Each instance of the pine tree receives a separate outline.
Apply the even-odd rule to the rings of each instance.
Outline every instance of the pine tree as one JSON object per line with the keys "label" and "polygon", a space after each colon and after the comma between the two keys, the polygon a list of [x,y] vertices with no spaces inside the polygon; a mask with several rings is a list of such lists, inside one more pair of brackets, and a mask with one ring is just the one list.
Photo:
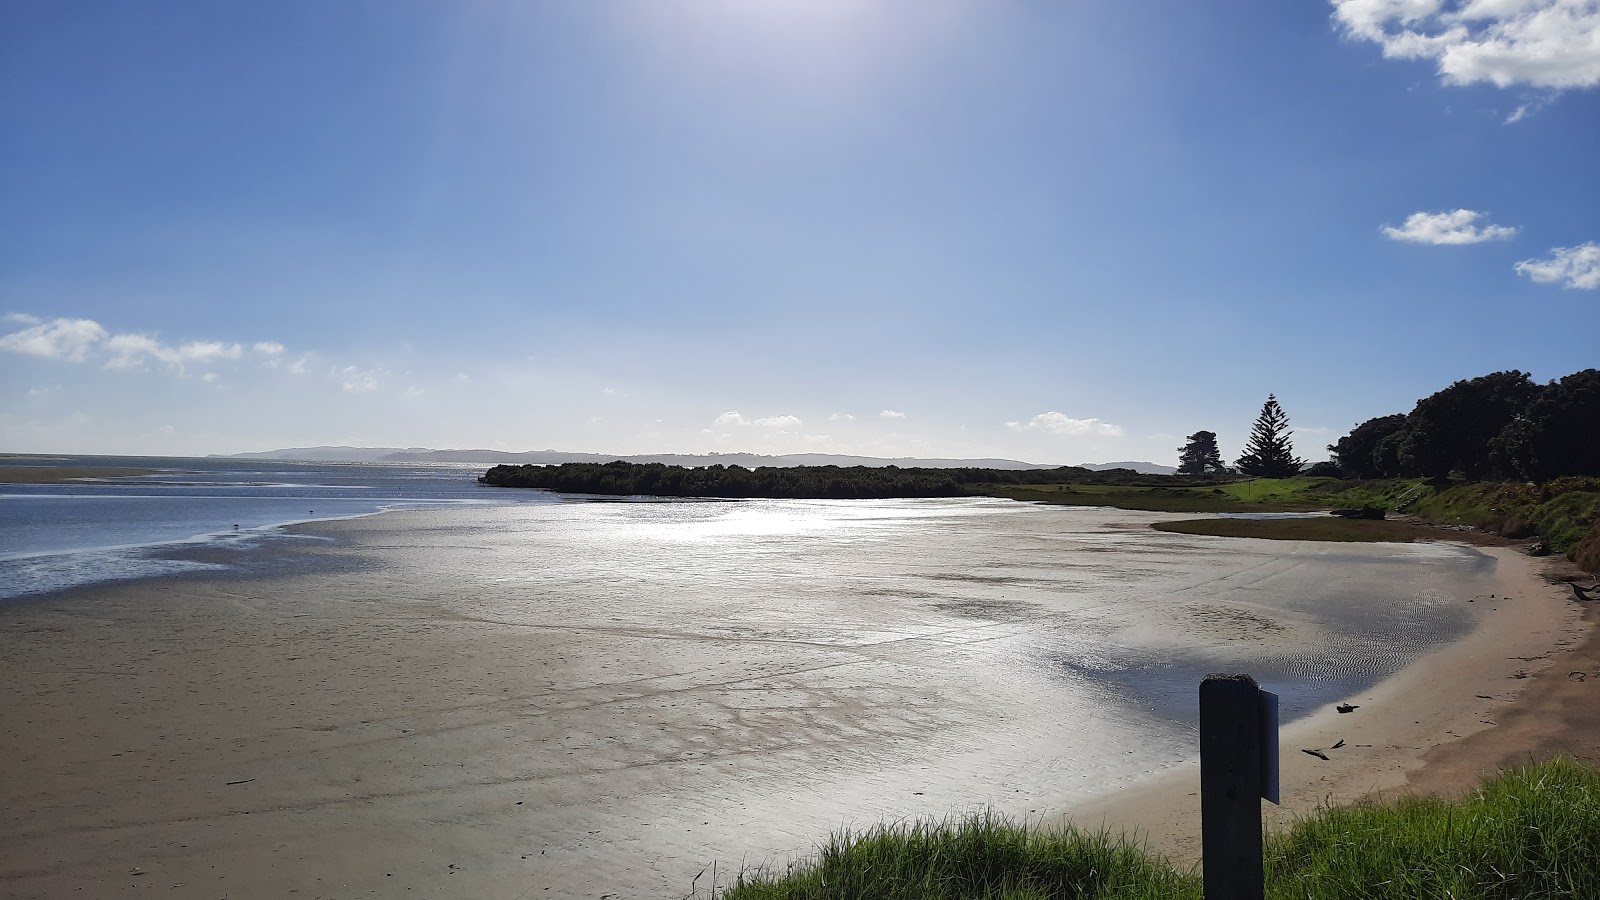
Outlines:
{"label": "pine tree", "polygon": [[1298,474],[1304,462],[1294,456],[1288,428],[1289,420],[1274,395],[1270,394],[1253,427],[1243,455],[1238,459],[1238,467],[1243,474],[1259,477],[1282,478]]}
{"label": "pine tree", "polygon": [[1225,466],[1216,442],[1216,434],[1209,431],[1199,431],[1187,437],[1187,444],[1180,449],[1180,463],[1176,474],[1185,475],[1203,475],[1225,471]]}

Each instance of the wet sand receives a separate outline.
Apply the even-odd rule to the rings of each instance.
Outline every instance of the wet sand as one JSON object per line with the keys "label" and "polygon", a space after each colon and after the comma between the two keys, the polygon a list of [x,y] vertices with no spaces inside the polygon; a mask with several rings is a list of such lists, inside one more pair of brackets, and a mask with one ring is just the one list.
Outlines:
{"label": "wet sand", "polygon": [[[1498,562],[1492,583],[1472,600],[1485,609],[1477,627],[1469,636],[1421,659],[1386,680],[1347,699],[1359,708],[1340,714],[1333,703],[1286,727],[1280,735],[1281,805],[1263,804],[1267,827],[1284,828],[1319,806],[1412,793],[1458,795],[1471,791],[1481,777],[1501,768],[1568,754],[1600,763],[1600,634],[1593,628],[1595,616],[1572,603],[1567,586],[1553,585],[1540,575],[1547,565],[1510,547],[1485,548]],[[1073,814],[1077,824],[1142,835],[1152,848],[1185,865],[1200,859],[1198,763],[1193,762],[1129,790],[1085,804]],[[1326,761],[1302,752],[1317,749],[1329,757]],[[1587,677],[1569,677],[1569,671],[1587,671]]]}
{"label": "wet sand", "polygon": [[[476,510],[388,515],[321,528],[349,544],[308,543],[301,575],[170,579],[83,590],[0,609],[0,754],[0,896],[216,896],[679,897],[742,864],[783,864],[835,827],[992,806],[1015,817],[1115,819],[1182,853],[1192,732],[1158,695],[1105,654],[1149,646],[1152,659],[1205,659],[1274,645],[1268,663],[1338,684],[1324,648],[1347,647],[1375,666],[1412,664],[1397,677],[1348,698],[1363,707],[1347,717],[1320,710],[1285,734],[1284,793],[1298,804],[1399,784],[1430,749],[1470,730],[1528,680],[1505,677],[1577,632],[1570,606],[1533,579],[1529,561],[1501,550],[1491,584],[1471,551],[1398,545],[1347,548],[1152,534],[1144,525],[1172,515],[937,503],[922,522],[823,522],[802,503],[683,508],[684,521],[629,520],[637,511],[606,503],[580,510]],[[1316,613],[1343,595],[1410,612],[1371,634]],[[1468,600],[1489,606],[1475,632],[1435,654],[1422,621],[1463,617]],[[1299,758],[1299,746],[1329,746],[1346,737],[1331,763]],[[1482,587],[1475,598],[1421,587],[1433,583]],[[507,562],[530,545],[546,552],[523,567]],[[609,540],[591,560],[574,554]]]}

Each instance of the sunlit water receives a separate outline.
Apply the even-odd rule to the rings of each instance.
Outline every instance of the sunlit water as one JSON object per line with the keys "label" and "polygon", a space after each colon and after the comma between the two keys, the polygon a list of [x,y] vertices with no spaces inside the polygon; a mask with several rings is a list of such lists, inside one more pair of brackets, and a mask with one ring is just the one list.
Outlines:
{"label": "sunlit water", "polygon": [[[226,459],[67,457],[33,460],[5,460],[6,465],[110,466],[161,470],[154,475],[45,484],[0,485],[0,600],[97,583],[163,575],[229,570],[206,551],[263,549],[275,541],[294,540],[283,529],[292,524],[363,516],[383,511],[472,504],[551,501],[551,495],[531,492],[510,493],[482,487],[474,481],[481,468],[306,463]],[[249,564],[249,558],[239,556],[234,566]]]}
{"label": "sunlit water", "polygon": [[[988,806],[1018,816],[1050,814],[1193,757],[1195,686],[1208,671],[1247,671],[1282,695],[1286,720],[1354,693],[1467,630],[1466,604],[1494,563],[1469,547],[1445,544],[1329,544],[1222,539],[1156,532],[1147,526],[1170,515],[971,499],[876,501],[603,502],[476,486],[472,470],[266,463],[149,461],[191,470],[122,484],[11,486],[1,504],[0,593],[23,605],[60,589],[158,575],[256,581],[252,595],[274,597],[270,584],[292,584],[294,596],[355,609],[410,632],[418,621],[445,623],[442,639],[465,640],[482,674],[393,672],[407,684],[405,707],[386,711],[375,693],[350,729],[387,716],[409,729],[397,736],[422,759],[449,758],[451,766],[409,774],[359,746],[326,751],[375,785],[393,777],[396,795],[474,823],[465,841],[548,847],[548,865],[592,874],[594,887],[679,888],[710,859],[744,863],[802,850],[833,826]],[[482,784],[511,786],[545,817],[502,822],[498,797],[482,813],[466,814]],[[615,872],[616,846],[652,848]],[[323,517],[348,521],[283,528]],[[422,815],[410,807],[374,815]]]}
{"label": "sunlit water", "polygon": [[[1019,817],[1053,814],[1194,757],[1195,688],[1208,671],[1247,671],[1282,696],[1285,720],[1357,692],[1466,630],[1466,605],[1493,561],[1457,544],[1353,545],[1189,537],[1148,529],[1164,515],[971,500],[536,505],[373,518],[342,526],[368,563],[357,593],[427,604],[464,623],[504,627],[578,668],[541,699],[534,760],[578,754],[571,771],[545,783],[571,820],[539,838],[563,849],[568,866],[595,867],[618,841],[656,847],[662,859],[757,861],[799,850],[837,826],[988,807]],[[487,744],[466,768],[522,770]],[[666,886],[689,874],[652,862]],[[504,727],[499,714],[485,714],[483,730]]]}

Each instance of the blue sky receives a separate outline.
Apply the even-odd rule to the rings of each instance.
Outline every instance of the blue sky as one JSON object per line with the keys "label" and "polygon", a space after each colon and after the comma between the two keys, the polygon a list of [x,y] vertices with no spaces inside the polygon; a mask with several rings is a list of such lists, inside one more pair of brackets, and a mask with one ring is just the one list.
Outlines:
{"label": "blue sky", "polygon": [[0,451],[200,454],[316,444],[645,452],[759,451],[1010,457],[1036,461],[1173,460],[1185,434],[1212,429],[1232,459],[1269,391],[1286,406],[1307,459],[1363,419],[1398,411],[1456,379],[1517,367],[1544,381],[1600,362],[1600,3],[1589,0],[1349,0],[1339,3],[1032,3],[991,0],[673,0],[618,2],[18,2],[0,5],[0,421]]}

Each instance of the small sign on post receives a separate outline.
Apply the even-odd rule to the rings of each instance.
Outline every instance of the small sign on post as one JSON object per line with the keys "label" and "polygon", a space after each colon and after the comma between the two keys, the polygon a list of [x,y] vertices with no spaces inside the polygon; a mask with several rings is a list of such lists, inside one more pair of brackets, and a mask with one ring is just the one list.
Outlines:
{"label": "small sign on post", "polygon": [[1279,803],[1277,716],[1277,695],[1262,690],[1251,676],[1242,674],[1212,674],[1202,682],[1199,691],[1201,771],[1202,850],[1205,900],[1261,900],[1264,896],[1263,839],[1260,800]]}

